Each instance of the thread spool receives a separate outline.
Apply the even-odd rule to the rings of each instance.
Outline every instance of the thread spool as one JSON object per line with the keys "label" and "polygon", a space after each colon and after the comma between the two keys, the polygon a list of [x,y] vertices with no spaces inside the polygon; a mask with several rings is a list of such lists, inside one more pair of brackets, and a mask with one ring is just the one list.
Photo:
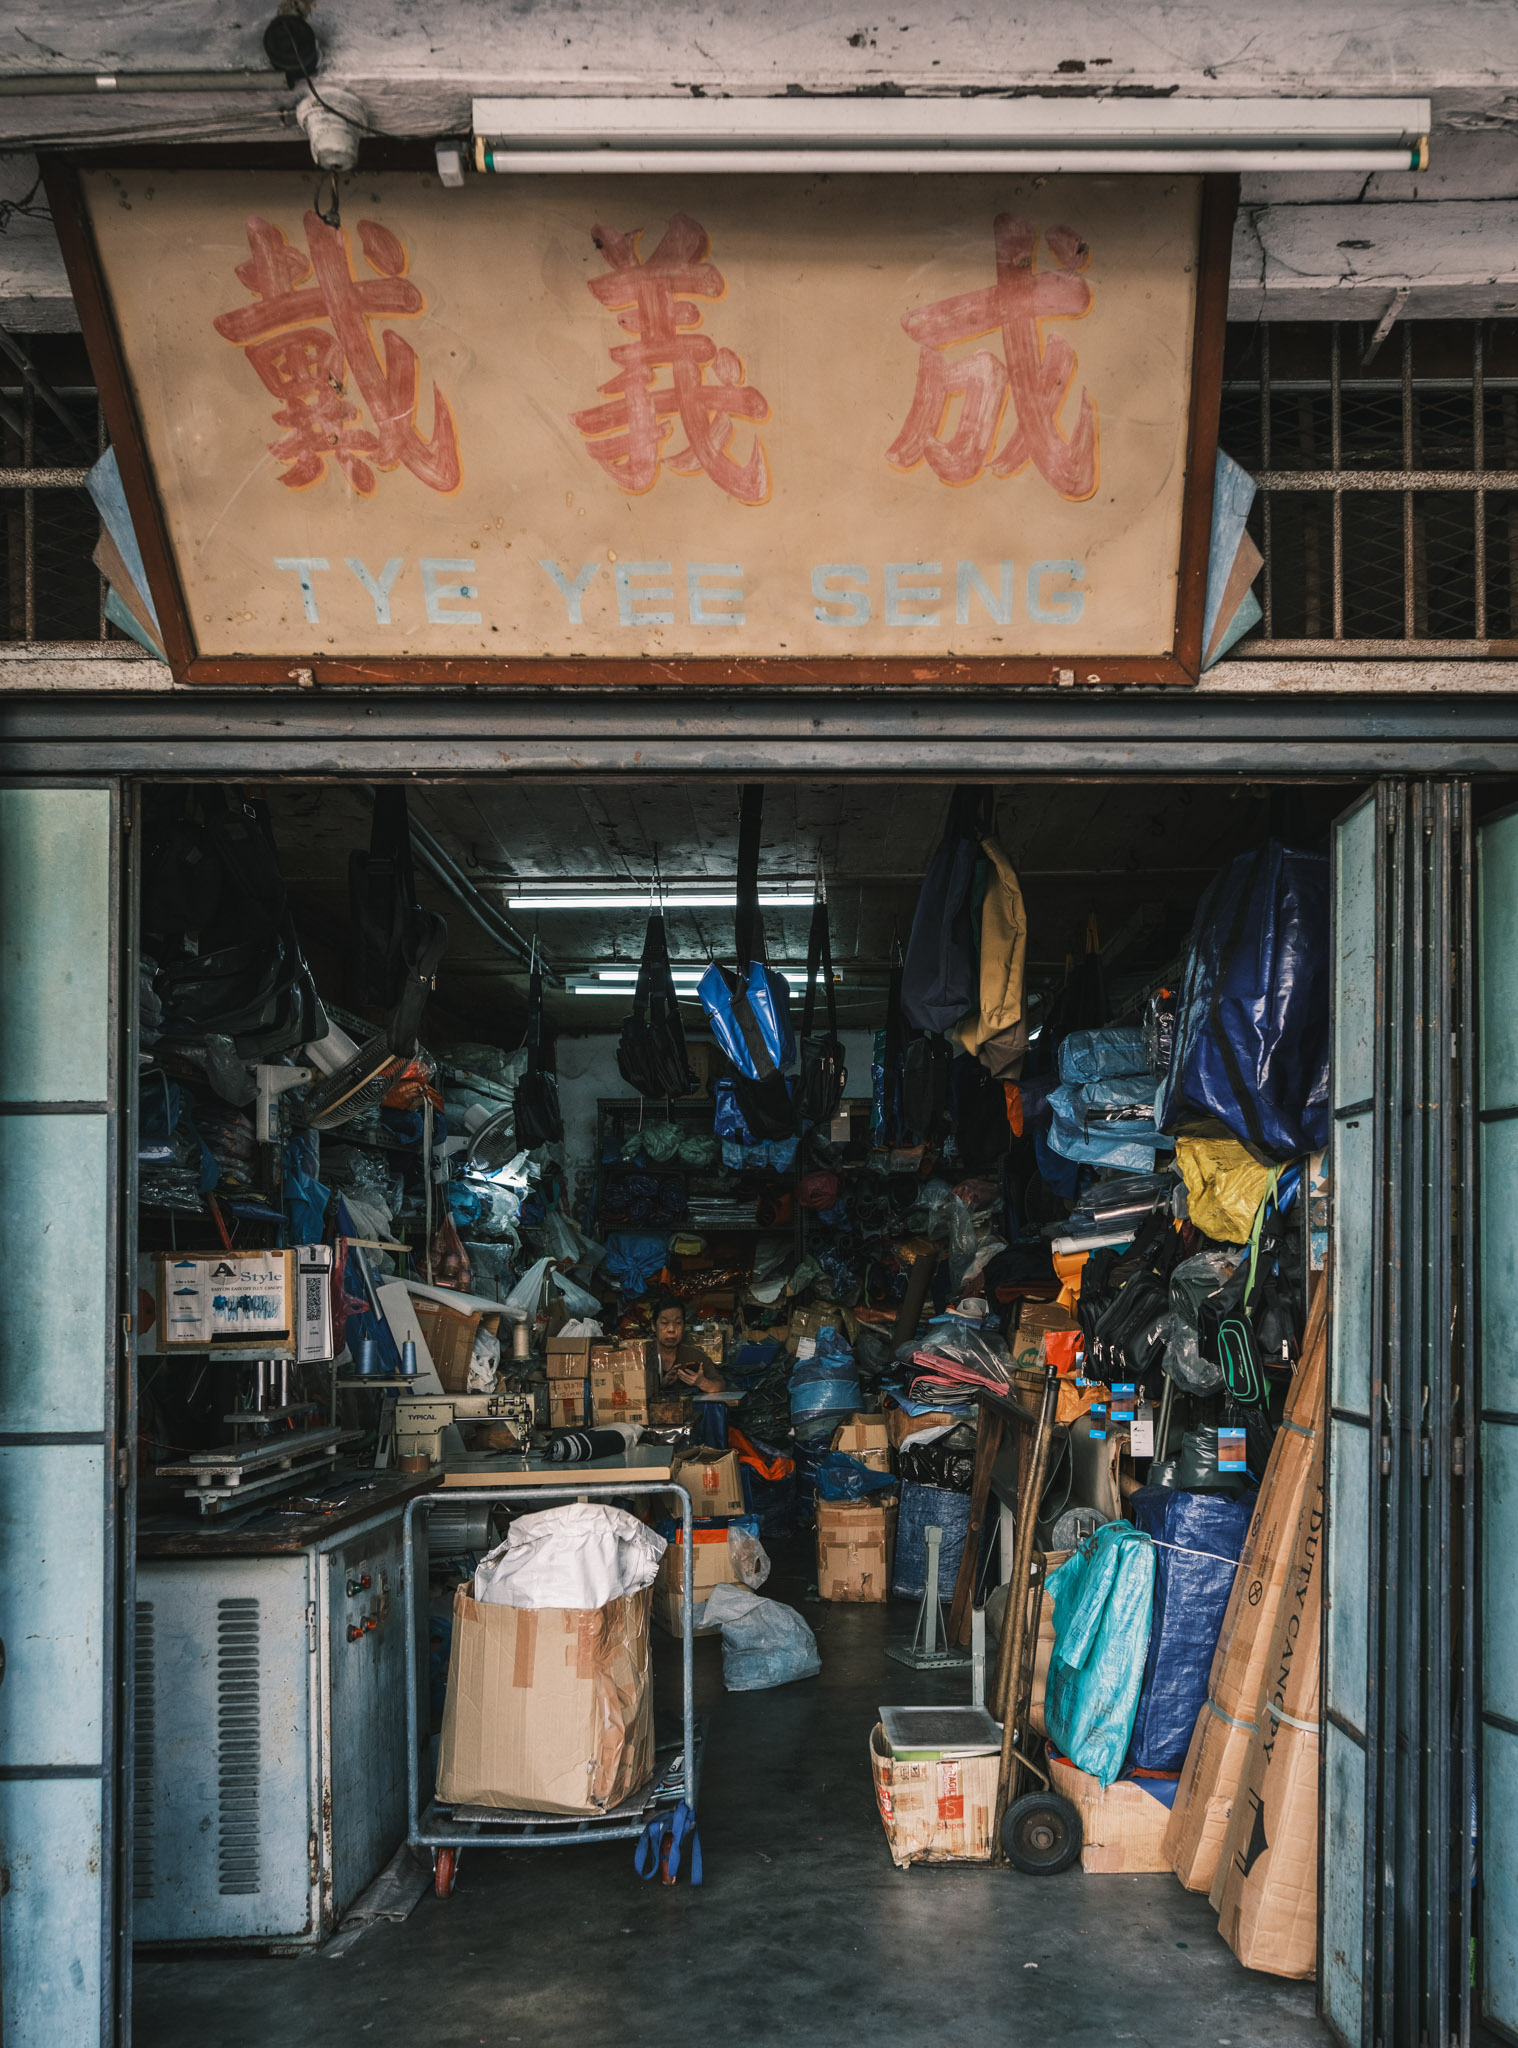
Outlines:
{"label": "thread spool", "polygon": [[514,1362],[522,1363],[530,1360],[531,1350],[531,1333],[526,1322],[514,1322],[512,1328],[512,1355]]}

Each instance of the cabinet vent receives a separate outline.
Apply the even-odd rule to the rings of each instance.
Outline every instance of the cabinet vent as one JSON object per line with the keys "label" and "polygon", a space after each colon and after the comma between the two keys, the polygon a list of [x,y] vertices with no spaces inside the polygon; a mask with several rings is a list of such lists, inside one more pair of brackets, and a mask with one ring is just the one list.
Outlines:
{"label": "cabinet vent", "polygon": [[156,1873],[155,1796],[156,1706],[155,1625],[153,1603],[139,1600],[135,1606],[133,1784],[132,1812],[133,1832],[133,1899],[147,1902],[154,1897]]}
{"label": "cabinet vent", "polygon": [[224,1598],[217,1603],[217,1673],[218,1889],[223,1896],[256,1894],[260,1886],[260,1603],[256,1597]]}

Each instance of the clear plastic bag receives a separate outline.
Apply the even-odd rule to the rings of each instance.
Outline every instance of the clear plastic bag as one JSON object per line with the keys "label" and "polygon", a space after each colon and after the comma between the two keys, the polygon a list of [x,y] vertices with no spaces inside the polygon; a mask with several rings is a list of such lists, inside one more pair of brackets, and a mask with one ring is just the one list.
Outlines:
{"label": "clear plastic bag", "polygon": [[715,1587],[698,1615],[700,1624],[720,1626],[722,1637],[723,1677],[726,1690],[766,1689],[819,1675],[822,1666],[814,1635],[802,1617],[792,1609],[772,1600],[764,1599],[746,1587],[725,1584]]}
{"label": "clear plastic bag", "polygon": [[1224,1383],[1221,1368],[1202,1358],[1198,1345],[1198,1317],[1203,1302],[1221,1289],[1248,1253],[1241,1248],[1224,1246],[1195,1254],[1175,1267],[1169,1282],[1171,1331],[1164,1362],[1165,1371],[1181,1391],[1198,1395],[1214,1392]]}

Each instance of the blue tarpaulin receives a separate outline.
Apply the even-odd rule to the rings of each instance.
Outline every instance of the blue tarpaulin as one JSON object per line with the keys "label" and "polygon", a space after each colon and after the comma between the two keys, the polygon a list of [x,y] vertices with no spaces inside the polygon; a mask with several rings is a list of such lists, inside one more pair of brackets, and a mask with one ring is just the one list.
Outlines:
{"label": "blue tarpaulin", "polygon": [[1211,1664],[1256,1495],[1203,1494],[1147,1485],[1133,1494],[1128,1505],[1136,1526],[1157,1540],[1157,1565],[1149,1646],[1127,1759],[1128,1769],[1181,1770],[1199,1713],[1206,1699]]}

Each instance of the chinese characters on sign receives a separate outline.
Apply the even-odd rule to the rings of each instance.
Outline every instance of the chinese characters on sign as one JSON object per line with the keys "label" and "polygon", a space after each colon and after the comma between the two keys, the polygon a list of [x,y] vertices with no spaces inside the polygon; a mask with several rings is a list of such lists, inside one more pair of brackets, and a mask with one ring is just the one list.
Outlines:
{"label": "chinese characters on sign", "polygon": [[[1080,318],[1092,308],[1093,292],[1081,275],[1091,259],[1088,244],[1067,227],[1051,227],[1045,237],[1056,268],[1041,273],[1035,268],[1037,230],[1016,215],[1002,214],[994,222],[996,284],[947,298],[902,316],[901,326],[921,348],[916,391],[906,424],[887,455],[894,467],[909,471],[923,462],[947,485],[972,484],[989,468],[996,478],[1013,477],[1030,463],[1065,500],[1085,500],[1097,489],[1099,424],[1091,396],[1083,391],[1074,430],[1066,440],[1058,420],[1077,363],[1073,351],[1061,332],[1043,338],[1041,321]],[[1000,331],[1002,356],[985,349],[954,359],[943,352],[952,345]],[[997,453],[992,454],[1009,400],[1015,426]],[[961,404],[953,429],[948,431],[948,413],[954,398]]]}
{"label": "chinese characters on sign", "polygon": [[[638,254],[640,236],[596,225],[592,237],[612,269],[588,281],[588,289],[633,339],[610,349],[620,371],[599,388],[609,402],[571,414],[591,453],[624,492],[640,495],[653,487],[662,464],[681,477],[704,473],[737,502],[758,506],[770,498],[770,477],[764,447],[756,434],[748,460],[740,464],[730,451],[738,420],[765,421],[771,409],[762,393],[745,383],[744,362],[731,350],[698,331],[703,316],[694,299],[722,300],[727,290],[722,273],[707,260],[711,241],[705,229],[687,214],[675,213],[654,253],[644,261]],[[670,456],[661,455],[677,418],[687,444]],[[655,390],[657,375],[668,369],[671,383]]]}
{"label": "chinese characters on sign", "polygon": [[[329,458],[335,461],[356,491],[367,498],[377,489],[376,472],[404,466],[427,487],[446,494],[458,490],[462,474],[454,416],[435,384],[433,388],[433,432],[423,439],[414,420],[420,381],[418,359],[410,345],[388,327],[382,332],[383,361],[376,350],[369,323],[384,316],[416,316],[424,310],[423,293],[406,278],[407,254],[396,234],[375,220],[360,221],[357,233],[373,278],[355,279],[346,234],[309,210],[303,219],[309,255],[290,245],[282,229],[255,215],[245,222],[251,255],[235,274],[257,303],[219,316],[212,323],[222,338],[241,347],[267,390],[281,402],[274,423],[288,431],[270,450],[285,467],[282,483],[301,490],[324,478]],[[360,426],[361,412],[346,395],[349,374],[370,415],[371,427]]]}
{"label": "chinese characters on sign", "polygon": [[[1091,249],[1072,229],[1053,226],[1045,237],[1056,268],[1036,270],[1037,230],[1018,216],[1003,214],[994,223],[996,283],[905,314],[900,324],[921,349],[916,390],[906,424],[886,455],[893,467],[908,472],[924,462],[943,483],[974,483],[986,470],[1003,479],[1032,466],[1063,498],[1079,502],[1095,493],[1098,471],[1098,420],[1090,393],[1083,390],[1073,432],[1066,438],[1058,424],[1077,361],[1064,335],[1043,336],[1042,321],[1084,317],[1094,300],[1084,277]],[[650,259],[638,258],[639,235],[596,226],[593,240],[613,267],[587,285],[634,341],[611,349],[620,373],[600,388],[610,402],[571,415],[596,459],[627,493],[643,494],[658,480],[662,448],[677,415],[688,445],[663,461],[679,475],[705,474],[742,504],[764,504],[771,490],[765,450],[756,436],[749,460],[740,466],[728,452],[737,419],[766,420],[769,403],[745,381],[742,359],[697,330],[703,317],[693,298],[722,299],[727,283],[708,257],[711,237],[691,216],[676,213]],[[1003,354],[982,350],[954,359],[945,350],[999,330]],[[1010,402],[1013,430],[992,456]],[[655,391],[656,375],[668,368],[671,385]]]}

